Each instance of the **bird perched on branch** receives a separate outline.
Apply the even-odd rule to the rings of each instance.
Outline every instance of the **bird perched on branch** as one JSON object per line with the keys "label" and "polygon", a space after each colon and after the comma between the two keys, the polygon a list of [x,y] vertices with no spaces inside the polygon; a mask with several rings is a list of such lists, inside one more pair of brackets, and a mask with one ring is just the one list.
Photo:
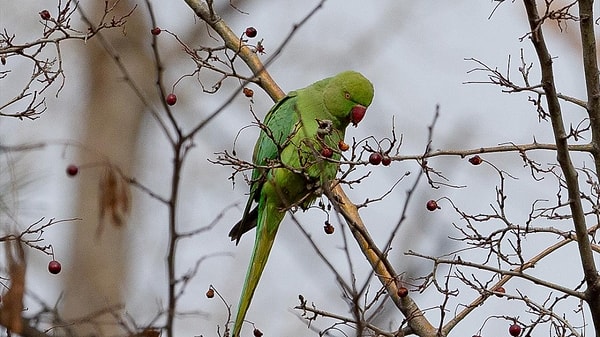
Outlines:
{"label": "bird perched on branch", "polygon": [[[298,207],[306,209],[327,189],[337,173],[346,128],[350,123],[355,126],[363,119],[367,108],[372,102],[374,91],[372,83],[361,74],[353,71],[345,71],[335,76],[318,81],[302,89],[290,92],[270,109],[261,125],[261,132],[254,148],[253,159],[254,168],[250,185],[250,194],[241,220],[231,229],[229,236],[238,243],[243,234],[256,226],[256,239],[240,300],[232,334],[233,337],[240,337],[241,327],[266,263],[279,226],[287,210]],[[254,203],[258,204],[252,209]]]}

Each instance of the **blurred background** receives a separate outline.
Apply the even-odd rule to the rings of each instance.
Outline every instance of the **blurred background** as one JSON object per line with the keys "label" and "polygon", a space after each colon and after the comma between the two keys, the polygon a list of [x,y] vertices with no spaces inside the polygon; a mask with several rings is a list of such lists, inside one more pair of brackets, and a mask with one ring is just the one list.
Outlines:
{"label": "blurred background", "polygon": [[[139,326],[150,325],[166,304],[167,206],[138,188],[131,188],[131,211],[122,227],[99,221],[98,192],[102,168],[96,164],[107,160],[164,199],[170,194],[173,153],[164,133],[97,40],[61,42],[65,87],[53,86],[45,91],[47,110],[34,121],[0,117],[0,145],[42,143],[46,145],[31,151],[0,152],[1,232],[20,231],[40,219],[80,219],[51,226],[43,232],[44,244],[51,244],[64,269],[57,275],[49,274],[46,267],[50,257],[35,250],[28,251],[26,308],[34,314],[42,302],[60,308],[66,318],[81,317],[121,302],[123,311]],[[294,90],[347,69],[360,71],[375,84],[375,99],[360,127],[348,129],[347,140],[391,137],[392,127],[403,140],[399,155],[416,155],[424,153],[437,106],[440,113],[435,125],[431,148],[465,150],[502,144],[553,143],[549,122],[541,121],[527,93],[504,94],[498,86],[464,82],[487,81],[486,73],[469,71],[482,66],[466,59],[475,58],[518,81],[521,51],[531,70],[532,83],[539,80],[538,63],[526,34],[529,30],[522,3],[487,1],[380,1],[328,0],[297,32],[267,69],[284,91]],[[240,159],[250,160],[259,128],[253,127],[251,108],[261,119],[273,103],[257,86],[249,85],[254,91],[253,104],[241,92],[228,107],[197,134],[183,170],[177,222],[182,232],[213,226],[178,244],[177,272],[179,276],[199,266],[198,273],[188,283],[180,303],[176,332],[178,336],[215,336],[223,333],[228,317],[227,306],[218,298],[208,299],[204,294],[212,284],[235,313],[255,234],[245,235],[237,247],[226,235],[241,216],[249,189],[241,174],[231,181],[232,168],[211,163],[218,152],[235,150]],[[297,309],[299,293],[320,309],[349,317],[349,307],[335,278],[288,215],[283,223],[247,317],[268,336],[311,336],[335,322],[319,318],[308,327]],[[428,162],[452,184],[433,189],[423,178],[407,206],[405,218],[389,252],[390,259],[406,279],[427,275],[433,266],[429,262],[402,254],[410,249],[429,255],[448,254],[465,244],[447,238],[459,235],[453,226],[463,221],[445,199],[436,213],[425,210],[426,200],[447,197],[460,209],[473,214],[492,212],[500,182],[498,174],[489,167],[477,167],[458,157],[438,157]],[[360,166],[352,176],[358,178],[370,171],[370,176],[346,192],[356,204],[383,196],[406,172],[411,172],[382,200],[361,209],[361,216],[377,242],[384,245],[398,221],[420,167],[415,161],[401,161],[388,166]],[[233,1],[237,11],[225,0],[214,7],[237,34],[252,25],[259,33],[250,43],[263,40],[266,61],[298,23],[319,3],[315,1],[247,1]],[[105,36],[155,110],[162,111],[153,64],[149,13],[146,4],[121,0],[119,13],[125,13],[138,4],[125,27],[111,30]],[[378,281],[368,281],[370,267],[351,238],[347,244],[351,265],[346,255],[343,225],[333,216],[334,236],[322,232],[326,214],[314,209],[294,215],[342,276],[359,284],[371,282],[370,299],[380,287]],[[534,200],[555,200],[558,188],[555,180],[535,181],[517,152],[481,156],[514,177],[503,182],[508,216],[517,225],[526,221]],[[553,56],[559,92],[585,100],[577,24],[570,22],[562,30],[548,25],[548,41]],[[195,77],[186,77],[174,88],[179,100],[171,110],[187,132],[216,110],[239,86],[239,82],[227,79],[216,94],[206,94]],[[183,1],[151,1],[157,25],[179,37],[189,47],[220,44]],[[55,15],[57,3],[1,0],[1,26],[22,42],[39,38],[44,27],[37,12],[45,8]],[[504,299],[492,298],[452,332],[450,336],[468,336],[509,326],[505,320],[485,320],[492,315],[519,316],[526,321],[526,308]],[[157,38],[168,89],[183,75],[193,73],[195,65],[172,35],[164,33]],[[575,288],[581,276],[574,246],[540,264],[533,274]],[[14,96],[21,87],[18,78],[29,79],[32,65],[13,56],[4,67],[10,67],[14,80],[0,80],[0,103]],[[439,322],[440,295],[431,287],[422,293],[410,293],[433,322]],[[394,307],[387,304],[374,322],[385,329],[395,330],[404,319]],[[506,288],[511,293],[521,292],[542,301],[548,294],[530,283],[513,279]],[[449,317],[478,295],[466,288],[447,308]],[[79,4],[94,23],[102,16],[104,2],[84,1]],[[586,115],[582,109],[564,103],[564,116],[575,125]],[[526,256],[533,256],[554,240],[528,242]],[[555,161],[554,153],[539,151],[530,155],[543,165]],[[199,78],[207,89],[219,78],[204,70]],[[78,176],[68,177],[64,170],[71,163],[81,167]],[[115,335],[118,327],[102,326],[103,335]],[[502,223],[482,223],[482,231],[493,230]],[[578,167],[590,159],[583,155],[573,155]],[[75,12],[73,27],[84,27]],[[245,65],[238,63],[237,70],[250,76]]]}

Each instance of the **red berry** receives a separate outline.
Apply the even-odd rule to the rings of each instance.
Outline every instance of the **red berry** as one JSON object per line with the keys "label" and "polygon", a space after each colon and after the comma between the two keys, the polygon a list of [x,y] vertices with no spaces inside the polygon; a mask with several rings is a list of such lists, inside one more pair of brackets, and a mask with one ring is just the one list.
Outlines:
{"label": "red berry", "polygon": [[409,292],[407,288],[402,286],[397,289],[397,295],[402,298],[407,296]]}
{"label": "red berry", "polygon": [[472,157],[467,160],[473,165],[479,165],[481,164],[483,160],[482,159],[479,155],[476,155]]}
{"label": "red berry", "polygon": [[500,297],[504,296],[501,294],[504,294],[506,292],[504,287],[500,286],[494,289],[494,291],[498,293],[502,293],[500,294],[496,294],[496,296]]}
{"label": "red berry", "polygon": [[253,97],[253,90],[249,88],[245,88],[247,87],[243,88],[243,93],[246,97],[250,98]]}
{"label": "red berry", "polygon": [[325,233],[329,235],[334,233],[335,228],[329,223],[327,221],[325,225],[324,224],[324,229]]}
{"label": "red berry", "polygon": [[161,28],[159,27],[155,27],[151,29],[151,34],[154,35],[159,35],[161,32]]}
{"label": "red berry", "polygon": [[440,208],[435,200],[429,200],[426,204],[426,208],[430,211],[435,211],[435,210]]}
{"label": "red berry", "polygon": [[213,298],[214,296],[214,292],[213,288],[209,288],[206,293],[206,297],[209,298]]}
{"label": "red berry", "polygon": [[389,166],[390,165],[392,161],[390,156],[386,154],[387,155],[383,155],[381,163],[385,166]]}
{"label": "red berry", "polygon": [[171,106],[175,104],[177,101],[177,96],[175,94],[171,93],[172,94],[168,94],[166,98],[166,103]]}
{"label": "red berry", "polygon": [[250,38],[252,38],[256,37],[257,33],[257,30],[253,27],[247,27],[245,31],[245,35]]}
{"label": "red berry", "polygon": [[369,163],[373,165],[379,165],[382,161],[383,156],[378,152],[373,152],[369,157]]}
{"label": "red berry", "polygon": [[321,155],[326,158],[331,158],[333,154],[333,150],[332,149],[328,147],[323,147],[321,151]]}
{"label": "red berry", "polygon": [[53,260],[49,262],[48,267],[49,272],[53,274],[57,274],[60,273],[61,269],[61,265],[58,261],[54,260]]}
{"label": "red berry", "polygon": [[69,164],[66,169],[66,173],[67,175],[72,177],[78,174],[78,170],[79,170],[78,166],[74,165],[75,164]]}
{"label": "red berry", "polygon": [[39,12],[40,16],[43,20],[48,20],[52,17],[51,16],[48,10],[41,10],[43,11]]}
{"label": "red berry", "polygon": [[509,331],[510,335],[515,337],[520,335],[521,331],[521,327],[518,324],[514,323],[509,327]]}
{"label": "red berry", "polygon": [[253,332],[253,334],[255,337],[259,337],[263,336],[263,334],[260,330],[255,328]]}
{"label": "red berry", "polygon": [[347,151],[350,147],[349,145],[342,140],[341,139],[338,143],[338,148],[342,151]]}

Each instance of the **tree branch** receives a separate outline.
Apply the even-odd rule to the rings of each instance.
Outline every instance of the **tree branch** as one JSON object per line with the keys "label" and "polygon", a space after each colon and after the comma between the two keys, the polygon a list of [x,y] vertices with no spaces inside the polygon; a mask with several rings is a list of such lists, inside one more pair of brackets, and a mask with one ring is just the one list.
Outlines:
{"label": "tree branch", "polygon": [[[600,172],[600,84],[599,71],[597,57],[596,38],[594,29],[593,0],[580,0],[578,3],[579,11],[580,31],[582,47],[583,62],[587,93],[587,110],[590,118],[590,122],[592,133],[592,143],[594,147],[594,156],[596,173]],[[585,264],[590,263],[589,267],[586,273],[587,291],[588,299],[597,335],[600,335],[600,277],[594,263],[592,256],[587,249],[585,251],[586,255],[581,257]]]}
{"label": "tree branch", "polygon": [[335,187],[331,191],[333,195],[330,199],[334,201],[335,209],[343,216],[347,223],[361,250],[371,265],[375,273],[398,309],[404,314],[413,332],[422,337],[432,337],[437,336],[437,330],[425,317],[423,313],[414,301],[409,296],[401,297],[398,294],[398,286],[396,280],[398,274],[384,255],[375,244],[362,220],[359,215],[357,206],[351,202],[339,184],[334,184]]}
{"label": "tree branch", "polygon": [[[568,137],[565,131],[561,109],[554,81],[552,59],[545,42],[542,29],[542,20],[539,15],[535,0],[523,0],[531,30],[530,37],[539,59],[542,76],[541,81],[542,87],[545,93],[553,129],[555,141],[557,146],[557,159],[564,174],[566,185],[568,189],[569,203],[576,235],[579,252],[587,286],[590,291],[586,300],[590,307],[597,335],[600,335],[600,306],[593,306],[592,302],[597,304],[599,291],[599,278],[587,229],[586,222],[581,200],[581,193],[578,180],[578,174],[571,160],[567,141]],[[592,15],[592,1],[580,1],[580,10],[586,10],[586,2],[589,8],[586,15]],[[596,91],[596,100],[600,99],[597,94],[599,89],[597,87],[587,92]],[[600,159],[596,153],[596,165],[598,168]],[[598,76],[597,67],[594,76]],[[600,101],[596,103],[596,107],[600,106]],[[600,115],[597,115],[589,118],[598,118]],[[594,139],[599,135],[594,132]],[[586,37],[582,31],[582,39]],[[588,17],[590,21],[594,19]],[[598,143],[593,146],[598,147]],[[597,108],[596,113],[600,112]]]}
{"label": "tree branch", "polygon": [[225,43],[226,47],[237,53],[248,66],[258,80],[260,85],[269,95],[274,101],[278,101],[286,95],[276,83],[267,71],[255,52],[249,47],[245,45],[241,39],[232,31],[224,20],[220,17],[205,3],[199,0],[184,0],[195,13],[199,17],[203,20],[220,35]]}

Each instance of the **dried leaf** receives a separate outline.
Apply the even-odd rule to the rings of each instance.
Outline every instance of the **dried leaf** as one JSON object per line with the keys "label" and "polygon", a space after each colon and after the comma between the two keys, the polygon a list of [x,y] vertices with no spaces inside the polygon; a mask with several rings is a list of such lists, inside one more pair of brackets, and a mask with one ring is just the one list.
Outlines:
{"label": "dried leaf", "polygon": [[10,280],[10,284],[7,292],[3,297],[2,306],[0,309],[0,321],[7,329],[16,334],[21,334],[23,329],[21,314],[23,310],[23,297],[25,286],[25,274],[26,266],[24,249],[19,241],[14,240],[6,242],[6,256]]}
{"label": "dried leaf", "polygon": [[104,172],[100,179],[99,185],[100,219],[101,224],[107,215],[110,219],[111,223],[115,226],[122,226],[124,225],[130,210],[131,199],[129,185],[125,179],[120,175],[116,168],[112,166],[107,166]]}

